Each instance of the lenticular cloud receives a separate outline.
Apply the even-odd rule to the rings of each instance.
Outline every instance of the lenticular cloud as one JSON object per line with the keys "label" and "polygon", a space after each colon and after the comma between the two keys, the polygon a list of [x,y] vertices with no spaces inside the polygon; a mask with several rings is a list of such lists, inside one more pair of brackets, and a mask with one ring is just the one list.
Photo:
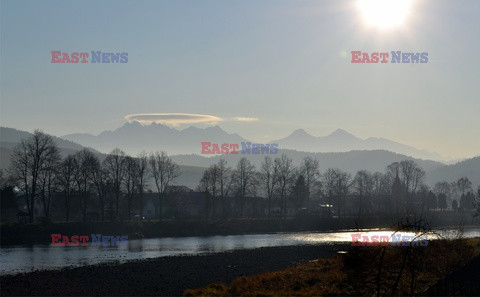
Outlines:
{"label": "lenticular cloud", "polygon": [[155,123],[176,126],[184,124],[193,124],[198,123],[211,124],[215,124],[219,122],[223,121],[223,119],[219,117],[210,115],[194,114],[182,113],[147,113],[143,114],[134,114],[126,115],[125,118],[128,122],[136,121],[142,124],[148,124]]}

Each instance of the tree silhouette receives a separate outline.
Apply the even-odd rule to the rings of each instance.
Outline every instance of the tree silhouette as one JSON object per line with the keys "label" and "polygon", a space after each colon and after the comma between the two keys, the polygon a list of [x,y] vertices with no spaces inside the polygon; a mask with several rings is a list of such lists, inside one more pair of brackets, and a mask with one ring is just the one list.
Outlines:
{"label": "tree silhouette", "polygon": [[26,204],[29,215],[29,222],[33,223],[34,214],[35,200],[38,194],[39,180],[43,172],[51,169],[52,164],[57,162],[59,157],[58,147],[54,141],[53,137],[36,129],[32,136],[21,141],[13,150],[11,157],[10,173],[17,182],[19,186],[26,198]]}
{"label": "tree silhouette", "polygon": [[159,198],[159,217],[161,221],[163,214],[163,199],[167,188],[174,179],[180,175],[180,171],[179,166],[172,161],[165,152],[162,151],[161,153],[157,152],[150,155],[149,157],[150,171],[155,183],[158,192]]}

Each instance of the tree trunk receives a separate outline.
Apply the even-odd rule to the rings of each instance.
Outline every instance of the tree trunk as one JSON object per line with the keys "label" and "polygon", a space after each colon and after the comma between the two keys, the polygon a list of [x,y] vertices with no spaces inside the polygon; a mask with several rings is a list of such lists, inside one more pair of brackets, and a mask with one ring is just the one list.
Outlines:
{"label": "tree trunk", "polygon": [[142,220],[143,216],[143,202],[144,198],[143,191],[141,188],[139,198],[139,212]]}
{"label": "tree trunk", "polygon": [[66,218],[66,222],[69,222],[70,207],[69,206],[70,201],[69,200],[69,194],[65,194],[65,210]]}
{"label": "tree trunk", "polygon": [[129,196],[128,194],[128,221],[131,221],[131,205],[132,199],[131,195],[132,197],[131,193]]}
{"label": "tree trunk", "polygon": [[104,207],[104,202],[103,198],[100,198],[101,215],[102,221],[106,220],[105,219],[104,212],[105,205]]}

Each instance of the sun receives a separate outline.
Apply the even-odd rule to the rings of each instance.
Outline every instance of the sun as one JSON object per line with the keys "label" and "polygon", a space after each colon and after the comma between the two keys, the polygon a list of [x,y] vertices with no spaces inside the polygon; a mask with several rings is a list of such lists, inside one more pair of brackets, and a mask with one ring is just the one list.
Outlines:
{"label": "sun", "polygon": [[403,24],[409,13],[410,8],[412,0],[358,0],[358,6],[362,13],[365,20],[367,24],[374,26],[380,29],[389,29],[400,26]]}

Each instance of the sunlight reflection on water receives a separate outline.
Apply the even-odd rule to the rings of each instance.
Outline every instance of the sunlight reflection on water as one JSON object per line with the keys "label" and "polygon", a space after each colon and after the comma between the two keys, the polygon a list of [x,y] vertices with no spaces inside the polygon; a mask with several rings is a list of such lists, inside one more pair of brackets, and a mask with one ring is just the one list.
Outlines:
{"label": "sunlight reflection on water", "polygon": [[[155,238],[129,240],[127,247],[52,247],[48,245],[19,246],[0,248],[0,275],[47,269],[55,269],[67,267],[90,265],[106,262],[125,262],[131,260],[181,255],[193,255],[205,253],[212,253],[242,249],[249,249],[263,247],[315,244],[325,245],[352,242],[351,234],[358,233],[369,236],[374,235],[382,235],[390,237],[393,231],[389,230],[369,229],[362,230],[347,230],[339,232],[302,232],[219,236],[201,237]],[[480,237],[480,228],[472,228],[466,230],[463,235],[468,238],[475,237]],[[456,238],[456,230],[437,232],[448,238]],[[429,234],[428,239],[435,239],[438,235]],[[411,232],[398,232],[404,235],[415,235]]]}

